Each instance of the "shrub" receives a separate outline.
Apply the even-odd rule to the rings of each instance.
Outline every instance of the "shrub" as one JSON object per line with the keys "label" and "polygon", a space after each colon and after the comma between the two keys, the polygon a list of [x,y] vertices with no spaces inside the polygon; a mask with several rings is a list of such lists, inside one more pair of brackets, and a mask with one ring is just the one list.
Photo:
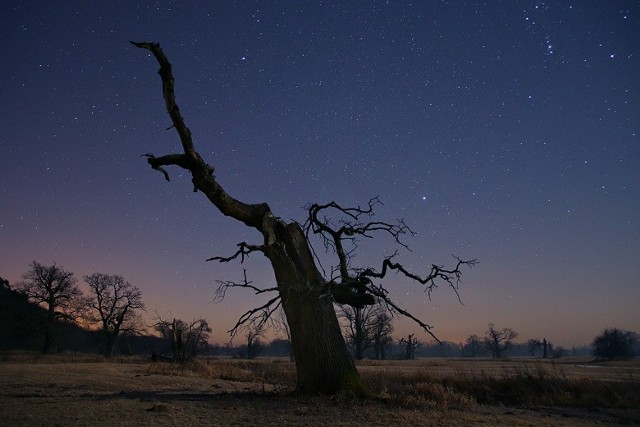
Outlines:
{"label": "shrub", "polygon": [[633,353],[633,348],[638,339],[638,335],[636,333],[615,328],[604,329],[601,335],[597,336],[593,342],[593,355],[599,358],[610,359],[622,359],[631,357]]}

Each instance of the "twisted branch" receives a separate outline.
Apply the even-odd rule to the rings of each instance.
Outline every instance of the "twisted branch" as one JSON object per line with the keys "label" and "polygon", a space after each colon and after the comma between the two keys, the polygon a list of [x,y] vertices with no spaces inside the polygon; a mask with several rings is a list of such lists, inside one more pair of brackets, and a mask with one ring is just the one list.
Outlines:
{"label": "twisted branch", "polygon": [[438,279],[445,280],[454,291],[460,303],[462,303],[458,290],[461,280],[462,272],[460,268],[465,265],[471,268],[479,263],[476,259],[464,261],[456,256],[452,256],[458,261],[453,269],[447,269],[442,266],[433,264],[429,273],[425,278],[421,277],[408,271],[400,264],[391,261],[393,255],[383,261],[382,269],[380,273],[370,268],[363,270],[359,273],[359,277],[374,278],[384,278],[389,269],[398,271],[407,277],[424,285],[428,285],[425,290],[427,292],[430,300],[432,291],[438,287],[436,280]]}
{"label": "twisted branch", "polygon": [[190,130],[186,125],[176,102],[174,78],[172,72],[172,67],[163,51],[158,43],[146,42],[131,42],[134,46],[150,51],[160,65],[159,74],[162,81],[162,91],[166,109],[172,121],[172,128],[176,129],[181,141],[184,154],[173,154],[157,157],[149,153],[144,155],[153,169],[162,172],[165,178],[169,181],[169,174],[162,166],[176,165],[190,171],[195,191],[202,191],[207,197],[222,213],[262,232],[264,219],[271,212],[269,207],[266,203],[252,204],[246,204],[230,196],[216,180],[213,174],[214,168],[206,163],[195,149]]}

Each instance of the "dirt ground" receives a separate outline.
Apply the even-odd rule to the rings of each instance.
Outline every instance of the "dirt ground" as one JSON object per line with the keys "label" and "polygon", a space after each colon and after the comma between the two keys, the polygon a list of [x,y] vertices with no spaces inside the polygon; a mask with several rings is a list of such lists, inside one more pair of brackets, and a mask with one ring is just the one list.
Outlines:
{"label": "dirt ground", "polygon": [[[0,365],[0,424],[8,426],[72,426],[76,425],[201,426],[252,426],[289,426],[302,425],[325,426],[387,426],[391,425],[414,426],[469,426],[473,425],[508,426],[579,426],[602,425],[640,425],[639,411],[591,408],[515,407],[473,405],[453,408],[403,408],[380,401],[346,401],[323,397],[300,398],[274,389],[271,384],[200,376],[195,373],[188,375],[172,375],[158,371],[148,362],[129,363],[76,361],[68,363],[2,361]],[[364,370],[380,369],[374,366],[362,366]]]}

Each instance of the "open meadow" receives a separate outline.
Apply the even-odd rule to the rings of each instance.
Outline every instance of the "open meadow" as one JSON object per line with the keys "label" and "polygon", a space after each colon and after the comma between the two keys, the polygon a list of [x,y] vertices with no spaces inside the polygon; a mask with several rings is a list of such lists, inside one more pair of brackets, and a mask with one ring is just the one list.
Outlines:
{"label": "open meadow", "polygon": [[640,361],[595,363],[589,360],[568,358],[555,360],[527,359],[496,360],[484,359],[422,359],[410,361],[364,361],[359,363],[359,369],[366,383],[375,396],[366,400],[353,400],[349,396],[329,397],[302,397],[291,394],[295,379],[293,364],[283,359],[240,360],[236,359],[201,358],[184,366],[167,363],[153,363],[143,358],[123,357],[108,359],[87,355],[61,355],[45,356],[28,353],[0,354],[0,419],[3,425],[154,425],[363,425],[507,425],[511,426],[640,425]]}

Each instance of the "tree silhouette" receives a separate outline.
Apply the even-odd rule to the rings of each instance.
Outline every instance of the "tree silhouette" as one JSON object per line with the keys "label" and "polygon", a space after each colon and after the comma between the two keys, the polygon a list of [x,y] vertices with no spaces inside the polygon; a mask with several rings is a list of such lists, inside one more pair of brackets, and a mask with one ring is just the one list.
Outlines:
{"label": "tree silhouette", "polygon": [[604,330],[601,334],[594,338],[592,345],[593,345],[593,354],[597,357],[607,359],[622,359],[631,357],[633,353],[633,348],[638,339],[638,335],[637,333],[615,328],[609,328]]}
{"label": "tree silhouette", "polygon": [[351,350],[356,360],[361,360],[364,356],[365,352],[373,347],[376,359],[385,359],[385,348],[392,340],[390,335],[392,331],[391,318],[383,306],[377,304],[368,306],[355,308],[347,305],[339,306],[337,310],[339,318],[343,319],[343,327],[345,339]]}
{"label": "tree silhouette", "polygon": [[53,347],[53,337],[57,320],[75,320],[79,308],[77,304],[82,294],[76,283],[73,273],[67,271],[61,266],[54,265],[50,266],[45,266],[34,260],[29,266],[29,271],[22,275],[22,281],[17,284],[17,289],[24,293],[32,302],[45,308],[46,312],[43,328],[44,332],[43,353],[49,353]]}
{"label": "tree silhouette", "polygon": [[257,321],[259,322],[253,322],[245,328],[246,330],[245,341],[246,339],[246,355],[247,359],[254,359],[263,351],[264,347],[261,338],[263,336],[265,323]]}
{"label": "tree silhouette", "polygon": [[486,347],[492,354],[496,358],[501,358],[505,352],[511,349],[513,345],[513,341],[518,335],[516,332],[509,328],[505,328],[501,330],[497,330],[494,324],[490,322],[489,328],[486,332],[484,342]]}
{"label": "tree silhouette", "polygon": [[404,352],[402,357],[407,360],[411,360],[415,359],[415,353],[418,347],[422,344],[415,336],[415,334],[410,334],[405,338],[401,338],[398,342],[403,348]]}
{"label": "tree silhouette", "polygon": [[379,308],[374,315],[372,330],[372,339],[375,359],[386,359],[387,355],[387,347],[392,343],[393,339],[391,335],[393,331],[392,317],[385,308]]}
{"label": "tree silhouette", "polygon": [[121,333],[135,331],[137,318],[136,311],[144,308],[140,290],[118,275],[108,275],[100,273],[94,273],[83,278],[89,286],[92,294],[88,303],[95,313],[94,320],[101,324],[101,329],[106,339],[105,356],[113,356],[118,337]]}
{"label": "tree silhouette", "polygon": [[534,356],[539,348],[543,348],[543,358],[548,358],[553,349],[553,345],[548,341],[544,337],[542,341],[538,339],[528,339],[527,344],[530,356]]}
{"label": "tree silhouette", "polygon": [[[333,302],[358,307],[373,304],[377,298],[396,311],[413,319],[427,332],[431,334],[431,327],[393,303],[384,288],[373,283],[373,279],[382,279],[391,271],[401,274],[424,285],[429,292],[437,286],[436,280],[445,280],[456,293],[463,265],[472,265],[476,262],[457,259],[455,266],[449,269],[434,264],[423,277],[411,273],[390,257],[384,259],[379,272],[372,268],[350,269],[348,263],[348,252],[343,245],[353,243],[357,237],[371,237],[375,234],[388,234],[399,244],[401,236],[412,232],[402,221],[391,223],[362,220],[371,217],[376,200],[371,201],[367,207],[344,207],[334,202],[309,206],[307,220],[304,227],[294,221],[288,222],[276,216],[266,203],[248,204],[235,198],[225,191],[214,175],[214,167],[206,163],[195,148],[190,131],[186,125],[176,102],[172,67],[158,43],[132,42],[137,47],[148,50],[158,62],[166,109],[181,142],[183,152],[158,156],[149,153],[145,155],[150,166],[170,179],[165,166],[178,166],[190,172],[194,190],[203,193],[220,212],[258,231],[262,237],[262,242],[255,244],[241,242],[233,255],[226,257],[217,256],[209,259],[226,262],[238,259],[242,261],[252,253],[261,253],[270,261],[278,286],[265,289],[256,286],[246,279],[237,283],[228,282],[222,289],[222,295],[229,287],[243,287],[258,293],[276,293],[266,303],[243,314],[232,330],[232,335],[245,324],[256,321],[265,322],[281,305],[286,314],[296,366],[298,392],[330,394],[341,392],[359,395],[367,394],[354,363],[346,347],[333,306]],[[320,272],[308,241],[310,234],[319,235],[327,246],[333,248],[338,258],[337,274],[326,277]],[[331,220],[325,214],[330,211],[343,219]]]}
{"label": "tree silhouette", "polygon": [[481,338],[474,334],[469,336],[466,341],[463,347],[463,355],[470,357],[477,357],[480,353],[484,351],[485,346]]}
{"label": "tree silhouette", "polygon": [[366,350],[372,345],[373,333],[372,329],[374,325],[374,316],[377,306],[368,306],[355,308],[347,305],[343,305],[338,308],[338,312],[339,318],[345,319],[344,333],[347,344],[351,347],[356,360],[361,360]]}
{"label": "tree silhouette", "polygon": [[25,342],[27,338],[31,336],[42,327],[45,310],[38,306],[30,302],[27,295],[11,287],[9,281],[0,277],[0,349],[6,349],[14,347]]}
{"label": "tree silhouette", "polygon": [[185,362],[195,357],[198,353],[206,350],[208,346],[208,340],[212,330],[209,326],[207,321],[203,319],[198,319],[188,323],[179,319],[173,319],[171,322],[163,320],[158,316],[158,322],[153,326],[165,340],[168,344],[170,349],[172,360],[179,362]]}

